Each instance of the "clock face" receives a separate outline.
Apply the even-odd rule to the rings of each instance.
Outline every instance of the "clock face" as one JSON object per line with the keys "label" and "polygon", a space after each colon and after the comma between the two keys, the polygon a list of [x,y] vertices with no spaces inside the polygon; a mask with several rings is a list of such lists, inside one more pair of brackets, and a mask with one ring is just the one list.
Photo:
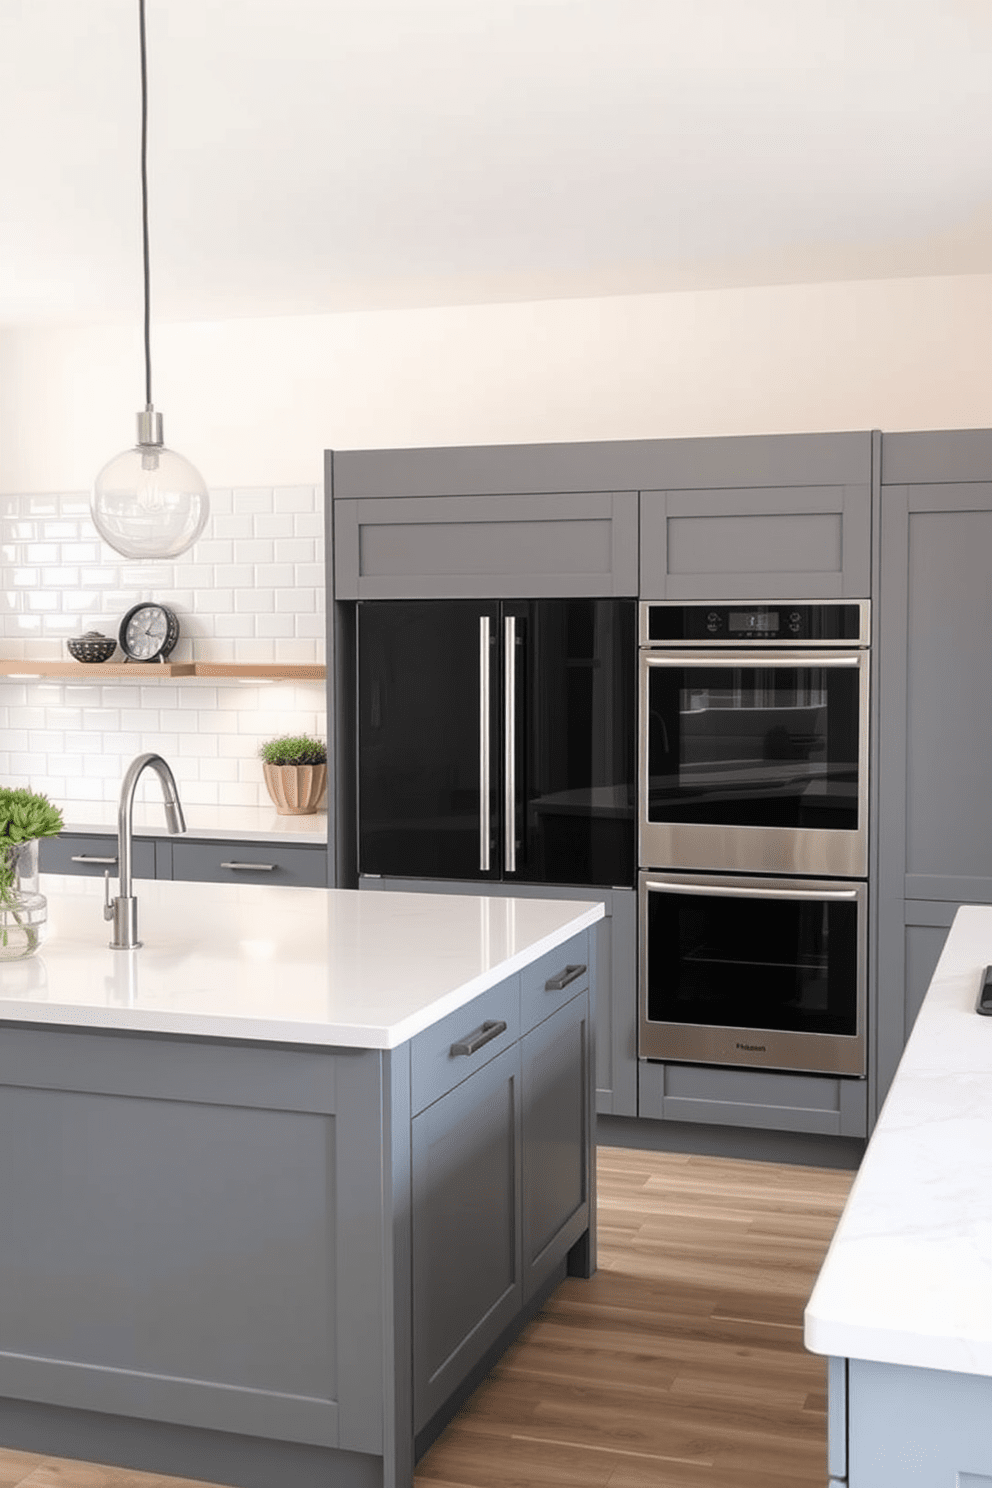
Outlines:
{"label": "clock face", "polygon": [[121,625],[119,640],[122,649],[127,656],[137,661],[151,661],[160,658],[164,660],[175,646],[179,632],[178,622],[173,612],[163,605],[150,603],[136,605],[124,618]]}

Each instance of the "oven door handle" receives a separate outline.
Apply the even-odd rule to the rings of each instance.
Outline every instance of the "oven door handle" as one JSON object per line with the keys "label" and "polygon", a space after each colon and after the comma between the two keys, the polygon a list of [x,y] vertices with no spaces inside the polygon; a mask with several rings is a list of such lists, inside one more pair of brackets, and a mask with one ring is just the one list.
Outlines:
{"label": "oven door handle", "polygon": [[844,901],[858,899],[858,889],[818,890],[723,887],[652,879],[646,885],[648,892],[663,890],[679,893],[718,897],[732,897],[823,901]]}
{"label": "oven door handle", "polygon": [[747,669],[782,668],[798,669],[804,667],[827,668],[855,668],[860,666],[867,655],[866,651],[838,654],[823,652],[764,653],[755,648],[732,651],[686,652],[656,652],[648,648],[642,648],[642,653],[648,666],[678,668],[708,666],[734,666]]}

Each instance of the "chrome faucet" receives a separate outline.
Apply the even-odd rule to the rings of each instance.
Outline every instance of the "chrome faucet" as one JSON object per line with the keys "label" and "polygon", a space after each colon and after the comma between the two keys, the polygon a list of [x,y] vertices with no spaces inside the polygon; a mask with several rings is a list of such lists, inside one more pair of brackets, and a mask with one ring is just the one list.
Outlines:
{"label": "chrome faucet", "polygon": [[105,874],[105,892],[104,919],[113,922],[113,936],[109,947],[116,949],[132,949],[143,944],[137,937],[137,899],[132,893],[133,830],[132,823],[134,797],[138,780],[146,767],[151,767],[161,781],[168,831],[173,834],[185,832],[186,826],[175,779],[168,763],[157,753],[146,753],[136,757],[129,766],[122,781],[118,817],[118,846],[119,894],[115,899],[110,898],[109,871]]}

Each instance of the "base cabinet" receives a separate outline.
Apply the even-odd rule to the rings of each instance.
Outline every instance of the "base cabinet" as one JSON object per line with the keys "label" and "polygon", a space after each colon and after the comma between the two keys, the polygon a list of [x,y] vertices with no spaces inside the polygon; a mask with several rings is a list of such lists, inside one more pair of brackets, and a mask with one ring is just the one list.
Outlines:
{"label": "base cabinet", "polygon": [[[584,933],[534,963],[531,968],[415,1040],[411,1052],[413,1105],[431,1101],[413,1116],[411,1140],[411,1220],[414,1426],[418,1434],[443,1406],[521,1310],[550,1281],[570,1251],[594,1225],[591,1120],[590,956],[594,938]],[[578,1266],[593,1270],[596,1251],[591,1239]]]}
{"label": "base cabinet", "polygon": [[639,1074],[640,1090],[639,1115],[646,1118],[844,1137],[864,1137],[867,1133],[867,1081],[860,1079],[641,1060]]}
{"label": "base cabinet", "polygon": [[830,1488],[981,1488],[992,1488],[992,1379],[984,1376],[858,1360],[830,1359],[830,1386],[828,1463]]}
{"label": "base cabinet", "polygon": [[[271,885],[326,887],[328,880],[327,848],[318,844],[288,844],[283,842],[194,840],[187,837],[135,837],[133,844],[133,873],[136,878],[202,882],[259,882]],[[118,875],[118,842],[116,834],[64,833],[41,842],[40,862],[41,872],[90,876]]]}
{"label": "base cabinet", "polygon": [[521,1304],[521,1144],[519,1047],[515,1044],[414,1118],[412,1126],[412,1240],[414,1373],[414,1430],[420,1431],[514,1317]]}
{"label": "base cabinet", "polygon": [[56,1440],[67,1457],[242,1488],[411,1488],[420,1434],[436,1435],[487,1356],[508,1345],[526,1313],[565,1270],[588,1275],[595,1263],[589,1001],[596,929],[582,932],[393,1051],[286,1046],[72,1028],[0,1026],[0,1254],[0,1446],[46,1452]]}

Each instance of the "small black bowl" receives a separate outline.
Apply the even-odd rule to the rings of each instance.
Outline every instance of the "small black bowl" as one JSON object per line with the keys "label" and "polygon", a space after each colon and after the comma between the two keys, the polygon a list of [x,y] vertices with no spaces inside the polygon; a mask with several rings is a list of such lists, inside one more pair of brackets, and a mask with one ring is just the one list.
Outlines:
{"label": "small black bowl", "polygon": [[69,639],[66,644],[71,656],[78,661],[84,663],[100,663],[108,661],[115,652],[117,645],[116,640],[107,637],[96,631],[91,631],[78,638]]}

